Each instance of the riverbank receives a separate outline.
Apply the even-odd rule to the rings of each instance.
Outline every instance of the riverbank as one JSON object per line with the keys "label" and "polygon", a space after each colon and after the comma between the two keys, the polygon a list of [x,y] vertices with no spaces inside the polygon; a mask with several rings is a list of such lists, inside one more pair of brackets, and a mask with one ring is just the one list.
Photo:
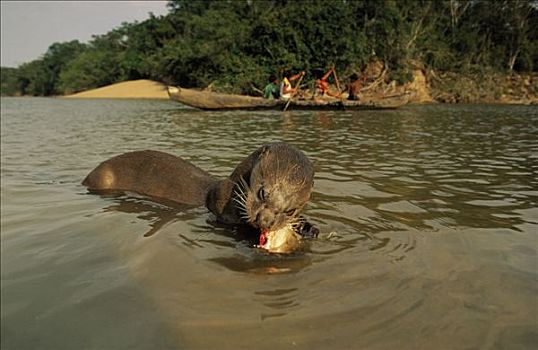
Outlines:
{"label": "riverbank", "polygon": [[427,69],[416,63],[411,71],[412,77],[409,82],[399,84],[391,76],[390,72],[380,60],[369,64],[363,73],[369,80],[363,89],[363,93],[382,96],[407,92],[411,94],[411,103],[464,103],[487,104],[493,103],[508,104],[538,104],[538,73],[520,74],[511,74],[492,72],[479,72],[466,74],[450,72],[437,72],[431,69]]}
{"label": "riverbank", "polygon": [[[448,72],[438,72],[416,68],[412,72],[413,77],[411,81],[403,84],[399,84],[390,78],[390,74],[380,65],[370,65],[365,72],[370,78],[368,82],[362,90],[362,94],[370,97],[391,95],[409,92],[411,96],[410,103],[490,103],[513,104],[538,104],[538,74],[513,74],[509,75],[497,73],[464,75]],[[62,98],[73,98],[90,99],[94,98],[127,99],[169,99],[165,84],[150,80],[135,80],[122,82],[99,88],[61,97]]]}
{"label": "riverbank", "polygon": [[526,74],[474,73],[463,75],[449,72],[437,73],[432,70],[428,75],[428,81],[435,100],[442,103],[492,103],[515,104],[538,104],[538,73]]}
{"label": "riverbank", "polygon": [[114,84],[95,89],[85,91],[70,95],[63,96],[60,98],[74,98],[87,99],[100,98],[123,99],[169,99],[169,97],[166,89],[166,85],[155,81],[142,79],[142,80],[127,81]]}

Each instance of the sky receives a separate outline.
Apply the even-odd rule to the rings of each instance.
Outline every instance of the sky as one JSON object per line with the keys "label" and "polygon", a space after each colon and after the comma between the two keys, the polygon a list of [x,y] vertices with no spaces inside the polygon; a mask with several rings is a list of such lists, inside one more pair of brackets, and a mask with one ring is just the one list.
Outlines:
{"label": "sky", "polygon": [[166,1],[22,1],[0,0],[0,37],[1,67],[15,67],[38,58],[45,53],[50,45],[56,42],[63,42],[77,39],[82,42],[88,42],[92,35],[104,34],[126,22],[142,21],[149,18],[149,12],[153,12],[157,16],[167,14]]}

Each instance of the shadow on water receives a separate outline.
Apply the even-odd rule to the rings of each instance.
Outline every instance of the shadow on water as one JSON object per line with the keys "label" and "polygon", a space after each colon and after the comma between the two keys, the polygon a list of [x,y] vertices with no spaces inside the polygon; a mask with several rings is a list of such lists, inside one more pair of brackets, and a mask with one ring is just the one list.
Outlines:
{"label": "shadow on water", "polygon": [[[119,212],[136,215],[136,218],[148,223],[149,228],[142,236],[148,238],[157,234],[169,225],[177,221],[185,221],[201,215],[205,218],[205,225],[192,225],[192,233],[178,233],[177,236],[182,245],[201,248],[203,243],[213,247],[227,248],[235,252],[230,256],[217,256],[207,259],[232,271],[260,274],[273,274],[297,272],[312,264],[312,260],[307,253],[310,246],[308,240],[304,240],[300,248],[289,254],[281,254],[269,253],[262,249],[256,247],[259,242],[259,235],[257,231],[247,226],[232,226],[219,223],[211,213],[196,206],[182,205],[165,199],[142,196],[135,193],[124,193],[118,192],[98,193],[88,192],[92,194],[96,194],[104,198],[113,200],[113,204],[106,206],[101,212]],[[218,240],[219,236],[227,240]]]}
{"label": "shadow on water", "polygon": [[135,214],[137,218],[147,222],[150,228],[148,231],[143,234],[143,237],[150,237],[157,233],[168,224],[178,219],[178,213],[182,213],[194,208],[193,206],[183,205],[162,199],[155,199],[139,195],[135,193],[125,193],[112,191],[110,192],[98,192],[90,191],[87,193],[98,195],[103,198],[113,200],[114,204],[108,206],[102,209],[103,212],[120,212],[130,214]]}

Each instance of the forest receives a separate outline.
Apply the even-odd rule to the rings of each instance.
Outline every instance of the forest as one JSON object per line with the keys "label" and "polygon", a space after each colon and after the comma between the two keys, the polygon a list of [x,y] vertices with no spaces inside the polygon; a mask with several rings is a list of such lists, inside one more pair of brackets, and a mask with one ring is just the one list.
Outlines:
{"label": "forest", "polygon": [[151,16],[143,22],[125,23],[103,35],[95,36],[87,43],[76,41],[53,43],[41,57],[15,68],[1,67],[1,95],[50,96],[68,94],[127,80],[148,79],[188,87],[210,87],[221,91],[250,93],[266,84],[271,74],[281,74],[284,70],[307,71],[307,79],[316,70],[323,70],[334,65],[342,78],[361,71],[370,61],[381,60],[389,70],[390,79],[402,84],[412,79],[411,67],[418,64],[425,69],[463,74],[477,72],[501,72],[506,74],[536,72],[538,68],[538,2],[534,0],[307,0],[303,1],[283,0],[172,0],[167,3],[168,13],[164,16]]}

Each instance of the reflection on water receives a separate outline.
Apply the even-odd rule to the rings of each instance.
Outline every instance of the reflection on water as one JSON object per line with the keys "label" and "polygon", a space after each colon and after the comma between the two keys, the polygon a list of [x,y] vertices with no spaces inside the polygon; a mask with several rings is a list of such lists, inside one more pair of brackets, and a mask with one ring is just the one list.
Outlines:
{"label": "reflection on water", "polygon": [[[2,348],[110,348],[119,349],[192,348],[321,349],[334,348],[415,349],[454,348],[531,349],[538,341],[537,321],[538,135],[538,109],[531,106],[417,106],[394,111],[286,112],[202,112],[164,101],[82,101],[22,98],[1,100],[2,278]],[[102,160],[126,151],[152,149],[179,155],[218,176],[227,176],[238,162],[265,142],[283,140],[298,146],[313,160],[316,170],[314,194],[305,214],[322,232],[296,254],[281,256],[261,252],[239,231],[217,225],[206,209],[158,203],[133,194],[106,196],[89,195],[79,181]]]}

